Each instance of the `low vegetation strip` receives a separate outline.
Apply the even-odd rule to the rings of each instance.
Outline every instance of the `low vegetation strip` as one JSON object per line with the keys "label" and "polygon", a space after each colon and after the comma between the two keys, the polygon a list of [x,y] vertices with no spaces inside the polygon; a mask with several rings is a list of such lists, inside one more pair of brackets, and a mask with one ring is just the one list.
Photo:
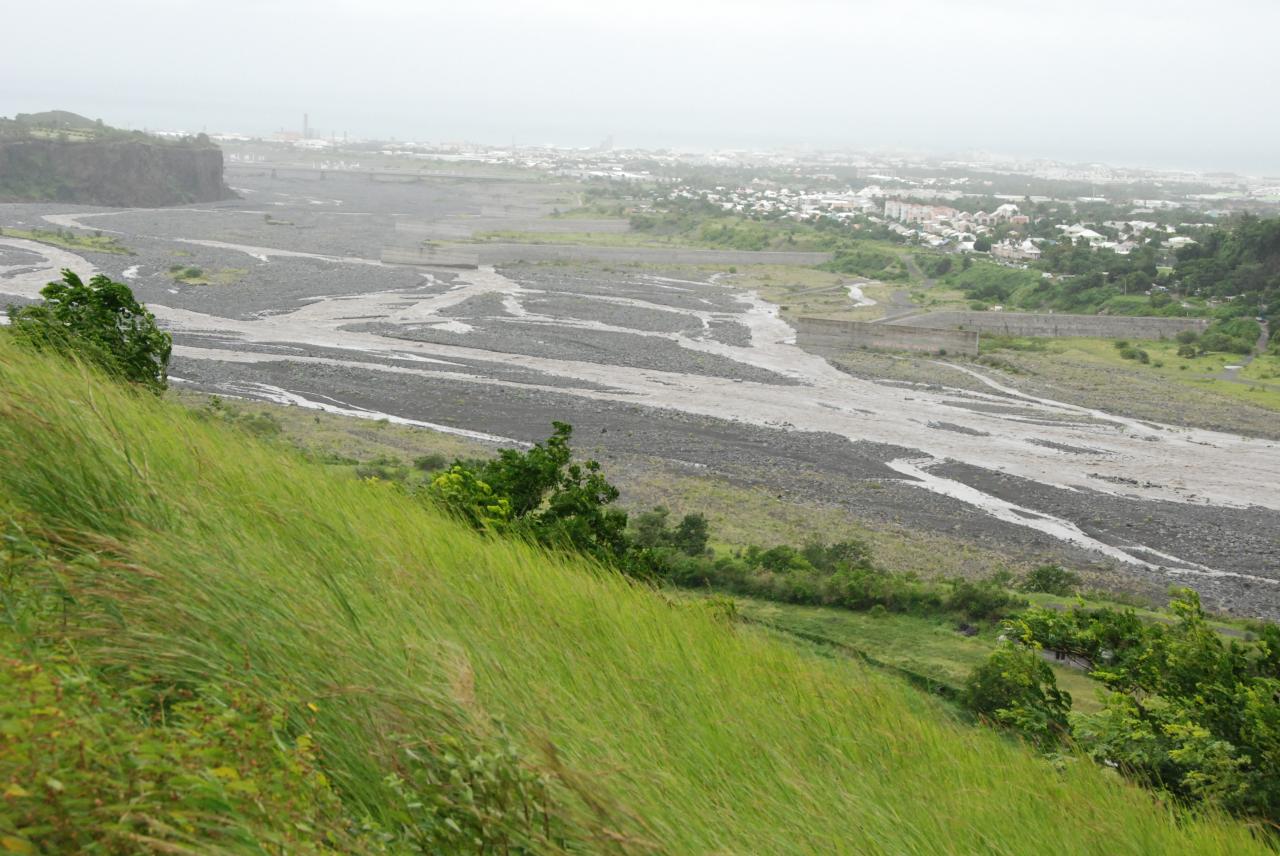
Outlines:
{"label": "low vegetation strip", "polygon": [[71,250],[124,255],[135,255],[133,251],[121,243],[115,237],[97,232],[89,234],[62,228],[54,230],[37,229],[27,230],[7,228],[0,231],[0,235],[30,240]]}
{"label": "low vegetation strip", "polygon": [[[620,576],[518,542],[474,533],[382,482],[341,480],[295,455],[63,361],[21,350],[0,335],[0,509],[6,528],[0,633],[17,670],[53,670],[64,687],[80,672],[112,689],[105,716],[142,717],[164,746],[183,727],[210,739],[219,726],[204,709],[233,710],[249,723],[208,755],[178,756],[202,768],[164,780],[180,798],[145,813],[94,812],[92,805],[118,805],[120,780],[73,756],[52,776],[21,746],[27,725],[48,714],[39,692],[3,706],[0,813],[9,850],[133,849],[250,852],[278,849],[298,822],[316,830],[316,839],[347,852],[1242,853],[1269,851],[1249,830],[1213,815],[1192,816],[1090,764],[1069,759],[1056,768],[993,733],[958,725],[919,692],[848,663],[816,659],[728,625],[715,608],[680,606]],[[234,781],[251,781],[266,812],[223,794]],[[180,810],[197,787],[197,814]],[[68,645],[76,652],[72,666],[58,665]]]}

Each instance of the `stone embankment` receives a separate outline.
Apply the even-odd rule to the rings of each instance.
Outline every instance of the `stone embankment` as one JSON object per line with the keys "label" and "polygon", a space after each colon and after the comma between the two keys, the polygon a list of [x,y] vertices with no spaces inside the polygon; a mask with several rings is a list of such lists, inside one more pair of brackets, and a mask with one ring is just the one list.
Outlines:
{"label": "stone embankment", "polygon": [[1046,314],[964,311],[942,311],[886,321],[885,325],[893,326],[908,325],[912,327],[942,330],[957,330],[1006,336],[1123,338],[1140,339],[1170,339],[1186,329],[1201,333],[1208,325],[1208,319],[1196,318]]}
{"label": "stone embankment", "polygon": [[711,265],[743,265],[758,264],[812,266],[830,261],[831,253],[807,252],[719,250],[686,248],[596,246],[580,244],[485,243],[442,247],[436,252],[430,248],[406,247],[385,247],[382,253],[383,262],[399,264],[439,265],[437,258],[466,258],[480,265],[496,265],[520,262],[582,262]]}
{"label": "stone embankment", "polygon": [[863,348],[934,353],[961,354],[977,356],[979,334],[972,331],[947,330],[896,324],[885,324],[800,317],[793,324],[797,332],[796,344],[807,351],[824,356],[836,356]]}

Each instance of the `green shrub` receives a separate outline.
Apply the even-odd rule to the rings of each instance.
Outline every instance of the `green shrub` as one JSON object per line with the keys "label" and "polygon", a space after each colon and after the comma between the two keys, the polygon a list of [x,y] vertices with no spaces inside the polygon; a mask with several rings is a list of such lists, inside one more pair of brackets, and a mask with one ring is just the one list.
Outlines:
{"label": "green shrub", "polygon": [[1261,818],[1274,825],[1280,817],[1280,626],[1260,624],[1256,642],[1226,641],[1208,625],[1197,594],[1189,589],[1174,589],[1171,623],[1142,621],[1132,610],[1074,608],[1068,612],[1034,608],[1008,624],[1006,633],[1029,646],[1052,650],[1077,661],[1108,689],[1101,713],[1074,715],[1071,727],[1076,744],[1096,760],[1116,767],[1135,779],[1182,799],[1205,802],[1234,813]]}
{"label": "green shrub", "polygon": [[1125,346],[1120,351],[1120,356],[1125,359],[1134,360],[1145,365],[1151,361],[1148,352],[1142,349],[1129,346]]}
{"label": "green shrub", "polygon": [[858,275],[881,280],[901,280],[907,278],[907,274],[896,255],[890,252],[871,247],[856,246],[852,248],[836,250],[832,261],[824,265],[825,269],[838,273]]}
{"label": "green shrub", "polygon": [[167,370],[172,348],[171,336],[159,329],[152,314],[136,301],[130,288],[101,274],[93,276],[87,286],[72,270],[63,270],[62,280],[48,284],[42,291],[43,303],[9,310],[12,334],[21,342],[38,350],[48,350],[68,355],[72,354],[96,365],[112,376],[141,385],[159,394],[167,387]]}
{"label": "green shrub", "polygon": [[961,696],[964,706],[987,721],[1016,731],[1037,745],[1046,748],[1058,744],[1069,731],[1067,716],[1071,707],[1071,695],[1058,687],[1052,670],[1035,650],[1006,642],[998,646],[986,661],[974,669],[967,680]]}
{"label": "green shrub", "polygon": [[447,465],[448,461],[444,455],[437,453],[431,453],[414,458],[413,465],[415,469],[425,472],[434,472],[444,469]]}
{"label": "green shrub", "polygon": [[1058,565],[1052,564],[1045,564],[1037,567],[1028,573],[1021,586],[1022,591],[1045,593],[1064,596],[1073,594],[1080,585],[1080,578],[1075,574]]}

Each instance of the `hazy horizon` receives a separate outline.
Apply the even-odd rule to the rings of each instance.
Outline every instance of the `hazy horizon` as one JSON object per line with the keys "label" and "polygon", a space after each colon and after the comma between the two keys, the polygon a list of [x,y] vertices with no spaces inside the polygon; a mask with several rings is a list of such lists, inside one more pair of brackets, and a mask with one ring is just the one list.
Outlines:
{"label": "hazy horizon", "polygon": [[15,40],[0,56],[0,115],[64,108],[121,126],[260,133],[299,129],[304,111],[320,133],[380,138],[587,146],[611,136],[621,148],[819,147],[892,148],[942,154],[972,151],[1118,165],[1280,175],[1280,113],[1267,107],[1279,61],[1280,5],[1260,0],[1226,0],[1209,8],[1185,0],[1117,6],[1093,0],[1047,10],[1009,0],[884,2],[658,2],[620,7],[570,0],[528,5],[482,0],[465,6],[389,0],[322,2],[228,0],[213,7],[188,1],[124,0],[109,6],[69,0],[56,6],[29,6],[8,12],[12,33],[56,34],[62,52],[51,57],[47,38]]}

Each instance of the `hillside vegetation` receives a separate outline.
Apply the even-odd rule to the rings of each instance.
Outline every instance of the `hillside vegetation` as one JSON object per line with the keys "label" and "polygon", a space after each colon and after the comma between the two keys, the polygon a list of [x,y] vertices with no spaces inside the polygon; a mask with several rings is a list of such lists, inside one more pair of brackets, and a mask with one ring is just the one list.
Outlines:
{"label": "hillside vegetation", "polygon": [[1245,827],[1214,816],[1193,817],[1087,762],[1069,759],[1055,768],[1008,739],[955,720],[945,707],[903,684],[850,663],[813,657],[727,621],[716,603],[684,605],[611,573],[510,540],[478,535],[385,483],[346,480],[236,428],[111,382],[78,365],[22,350],[0,334],[0,787],[0,844],[16,852],[243,852],[916,853],[1269,853]]}

